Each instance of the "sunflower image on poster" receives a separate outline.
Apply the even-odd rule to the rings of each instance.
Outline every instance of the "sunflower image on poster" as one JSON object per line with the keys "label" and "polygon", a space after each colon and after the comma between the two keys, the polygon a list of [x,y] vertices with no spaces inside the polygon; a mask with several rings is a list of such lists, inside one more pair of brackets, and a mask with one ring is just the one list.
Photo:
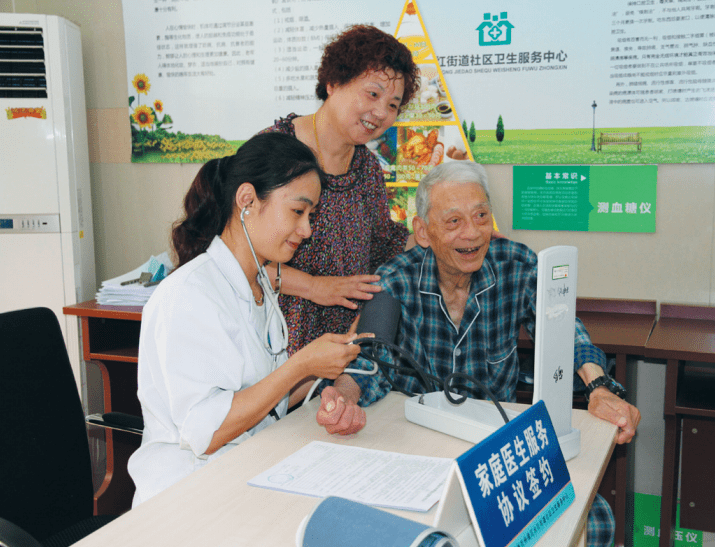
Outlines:
{"label": "sunflower image on poster", "polygon": [[139,73],[134,76],[131,83],[137,95],[130,95],[128,101],[132,143],[132,162],[143,163],[205,163],[211,159],[233,154],[237,147],[236,143],[229,142],[217,135],[189,134],[171,131],[173,119],[165,110],[163,101],[158,98],[150,100],[151,82],[145,73]]}

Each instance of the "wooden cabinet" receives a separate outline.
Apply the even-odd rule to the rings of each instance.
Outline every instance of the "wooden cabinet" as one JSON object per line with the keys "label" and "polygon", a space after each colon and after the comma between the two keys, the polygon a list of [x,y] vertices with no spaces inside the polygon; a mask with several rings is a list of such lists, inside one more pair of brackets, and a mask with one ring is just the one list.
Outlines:
{"label": "wooden cabinet", "polygon": [[[712,449],[715,441],[715,366],[708,365],[715,362],[715,307],[661,304],[659,320],[646,346],[646,356],[667,360],[664,410],[665,432],[661,509],[660,547],[669,547],[673,544],[679,476],[681,483],[681,526],[696,530],[715,531],[715,510],[712,502],[715,480],[712,470]],[[681,435],[682,439],[682,467],[681,462]]]}
{"label": "wooden cabinet", "polygon": [[715,418],[688,417],[683,419],[682,426],[682,469],[689,470],[681,474],[680,519],[680,524],[682,528],[715,532],[715,505],[712,500],[715,489],[715,473],[713,473],[713,455],[715,451]]}
{"label": "wooden cabinet", "polygon": [[[141,410],[137,395],[137,371],[139,336],[142,307],[103,306],[91,301],[62,308],[66,315],[80,316],[83,345],[83,360],[93,362],[99,367],[103,382],[104,413],[116,411],[141,416]],[[135,489],[127,470],[128,459],[141,443],[141,435],[107,429],[105,433],[107,460],[105,477],[94,498],[94,514],[120,514],[130,509]]]}

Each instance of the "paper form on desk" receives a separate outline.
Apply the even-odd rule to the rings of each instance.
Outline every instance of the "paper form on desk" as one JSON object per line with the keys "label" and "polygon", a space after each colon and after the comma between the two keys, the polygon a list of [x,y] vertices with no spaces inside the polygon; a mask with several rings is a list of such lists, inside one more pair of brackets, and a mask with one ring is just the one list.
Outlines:
{"label": "paper form on desk", "polygon": [[318,497],[337,496],[370,505],[389,508],[427,512],[440,498],[447,475],[451,467],[453,459],[410,455],[321,442],[313,441],[278,464],[250,480],[248,485]]}

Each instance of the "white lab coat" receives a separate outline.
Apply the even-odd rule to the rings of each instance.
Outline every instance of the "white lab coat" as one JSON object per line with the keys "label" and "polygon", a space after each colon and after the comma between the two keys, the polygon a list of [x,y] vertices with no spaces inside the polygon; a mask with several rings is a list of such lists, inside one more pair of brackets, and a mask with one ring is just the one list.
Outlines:
{"label": "white lab coat", "polygon": [[[141,447],[130,457],[128,470],[137,487],[134,505],[145,501],[274,422],[270,415],[209,457],[204,454],[215,432],[223,422],[230,408],[234,392],[254,385],[287,360],[286,352],[276,359],[266,350],[262,338],[269,302],[257,307],[243,269],[218,235],[205,252],[168,276],[157,288],[143,310],[139,348],[138,393],[145,424]],[[272,318],[269,333],[275,351],[283,339],[277,312]],[[287,395],[276,408],[280,417],[286,415],[288,400]]]}

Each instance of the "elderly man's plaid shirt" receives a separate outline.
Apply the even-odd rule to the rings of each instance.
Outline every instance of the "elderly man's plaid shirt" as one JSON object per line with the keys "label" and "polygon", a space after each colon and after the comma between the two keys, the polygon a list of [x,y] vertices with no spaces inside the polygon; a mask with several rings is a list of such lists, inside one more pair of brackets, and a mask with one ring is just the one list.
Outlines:
{"label": "elderly man's plaid shirt", "polygon": [[[380,285],[402,303],[401,323],[396,344],[414,357],[418,364],[433,375],[443,379],[453,371],[463,372],[474,376],[489,387],[499,400],[514,401],[519,368],[516,349],[521,325],[533,336],[535,323],[537,257],[527,246],[504,239],[498,239],[491,242],[482,268],[472,276],[471,294],[459,326],[454,325],[443,301],[438,285],[436,260],[431,250],[417,247],[396,257],[378,269],[377,274],[381,276]],[[588,519],[587,543],[589,547],[609,547],[613,542],[615,526],[612,510],[604,498],[596,494]],[[606,355],[593,345],[582,323],[576,320],[574,364],[576,370],[589,361],[606,369]],[[391,389],[382,373],[373,376],[351,375],[363,391],[359,405],[366,406],[386,395]],[[417,379],[390,371],[391,376],[400,387],[412,393],[421,393],[425,391]],[[367,369],[373,367],[365,360],[361,358],[350,366]]]}
{"label": "elderly man's plaid shirt", "polygon": [[[418,364],[433,375],[443,379],[453,371],[472,375],[482,382],[502,401],[514,401],[519,369],[517,345],[521,325],[533,336],[535,323],[537,256],[523,244],[504,239],[492,241],[481,270],[473,273],[471,291],[460,325],[455,325],[450,317],[438,286],[436,258],[431,250],[416,247],[384,264],[376,273],[381,276],[380,285],[402,303],[402,312],[397,345],[414,357]],[[575,370],[590,361],[605,369],[606,361],[604,353],[593,345],[582,323],[577,319],[574,358]],[[362,390],[360,406],[366,406],[383,397],[390,391],[390,385],[380,373],[374,376],[352,375]],[[421,393],[425,390],[416,378],[391,371],[391,378],[408,392]],[[359,357],[356,368],[372,368],[368,362]]]}

